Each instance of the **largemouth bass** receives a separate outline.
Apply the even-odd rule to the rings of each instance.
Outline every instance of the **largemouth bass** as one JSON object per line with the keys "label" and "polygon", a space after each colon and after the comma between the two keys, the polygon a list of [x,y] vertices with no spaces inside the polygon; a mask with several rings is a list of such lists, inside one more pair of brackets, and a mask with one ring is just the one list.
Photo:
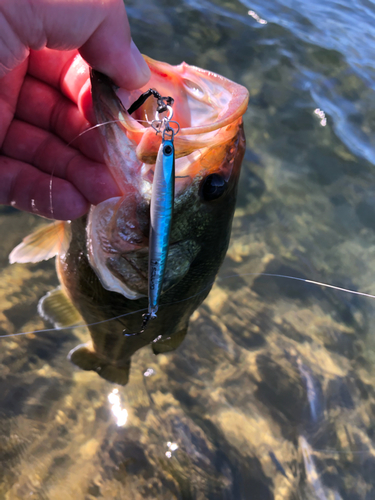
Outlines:
{"label": "largemouth bass", "polygon": [[128,380],[131,356],[143,346],[151,344],[155,354],[173,350],[182,342],[186,334],[190,317],[208,294],[227,250],[235,206],[237,187],[245,146],[242,118],[247,106],[248,93],[245,88],[216,74],[185,64],[174,66],[146,58],[152,74],[149,84],[161,94],[174,97],[174,120],[179,124],[180,130],[174,141],[175,155],[175,188],[173,213],[166,267],[157,316],[141,335],[127,336],[122,332],[138,332],[148,303],[148,245],[151,191],[155,164],[161,138],[150,125],[156,114],[156,101],[150,98],[130,116],[126,110],[146,89],[130,92],[115,88],[108,78],[93,71],[91,77],[93,105],[106,150],[106,162],[121,190],[122,196],[106,200],[91,209],[89,215],[71,222],[57,222],[30,235],[10,254],[10,262],[36,262],[56,255],[56,265],[61,287],[51,292],[41,300],[39,309],[42,315],[60,327],[72,325],[84,320],[90,330],[91,342],[77,347],[69,355],[72,362],[85,370],[93,370],[107,380],[125,385]]}

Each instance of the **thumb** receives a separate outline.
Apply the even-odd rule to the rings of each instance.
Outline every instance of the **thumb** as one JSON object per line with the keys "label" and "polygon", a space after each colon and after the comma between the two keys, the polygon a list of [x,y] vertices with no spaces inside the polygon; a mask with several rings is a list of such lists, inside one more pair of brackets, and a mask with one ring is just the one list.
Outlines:
{"label": "thumb", "polygon": [[112,8],[108,9],[108,13],[101,24],[85,44],[80,47],[79,51],[84,59],[94,68],[109,76],[119,86],[130,90],[139,88],[146,84],[150,77],[150,71],[146,63],[138,49],[131,38],[129,25],[123,1],[121,0],[108,2]]}
{"label": "thumb", "polygon": [[47,47],[52,49],[65,50],[78,49],[85,60],[96,69],[108,75],[118,85],[131,90],[145,85],[150,77],[150,72],[146,63],[131,39],[130,29],[124,5],[122,0],[16,0],[0,0],[0,31],[7,40],[7,44],[0,44],[0,78],[16,67],[27,58],[30,49],[38,50]]}

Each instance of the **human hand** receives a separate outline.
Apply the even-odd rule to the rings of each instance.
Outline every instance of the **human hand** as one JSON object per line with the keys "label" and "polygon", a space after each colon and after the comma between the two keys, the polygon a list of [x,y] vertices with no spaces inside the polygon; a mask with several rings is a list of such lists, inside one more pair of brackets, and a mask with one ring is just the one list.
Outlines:
{"label": "human hand", "polygon": [[130,89],[142,87],[149,80],[149,69],[131,39],[130,30],[122,0],[53,0],[3,0],[0,6],[0,32],[5,43],[0,43],[0,202],[47,217],[64,220],[77,218],[87,212],[89,206],[119,194],[117,185],[103,162],[103,154],[97,129],[76,137],[90,126],[81,111],[91,106],[88,66],[81,56],[93,67],[111,77],[117,85]]}

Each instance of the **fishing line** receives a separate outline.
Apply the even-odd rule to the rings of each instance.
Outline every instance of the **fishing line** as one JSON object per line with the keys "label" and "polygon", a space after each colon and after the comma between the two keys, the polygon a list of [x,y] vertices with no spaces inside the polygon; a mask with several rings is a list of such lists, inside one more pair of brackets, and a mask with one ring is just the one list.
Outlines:
{"label": "fishing line", "polygon": [[144,308],[134,311],[118,316],[92,323],[88,324],[84,323],[81,323],[61,328],[53,328],[37,330],[26,332],[20,332],[12,334],[0,335],[0,339],[9,337],[25,335],[40,333],[45,333],[55,331],[69,330],[80,327],[87,327],[94,326],[105,323],[109,321],[113,321],[130,315],[146,311],[148,308]]}
{"label": "fishing line", "polygon": [[[109,120],[109,121],[94,125],[86,129],[79,134],[75,137],[68,143],[67,142],[66,147],[68,147],[73,144],[72,143],[85,134],[95,129],[109,124],[118,123],[122,123],[122,120],[118,119],[113,119],[115,120]],[[150,122],[146,120],[135,120],[138,122],[146,123],[150,125]]]}
{"label": "fishing line", "polygon": [[[53,328],[37,330],[26,332],[19,332],[11,334],[4,335],[0,335],[0,339],[9,337],[25,335],[40,333],[45,333],[55,331],[65,330],[69,330],[80,327],[87,327],[94,326],[116,320],[128,316],[142,312],[148,311],[148,308],[143,308],[138,310],[127,313],[121,315],[96,322],[87,324],[88,323],[81,323],[61,328]],[[164,307],[183,302],[195,297],[199,295],[205,291],[212,286],[214,282],[212,282],[204,288],[195,294],[184,299],[177,301],[161,305],[160,307]]]}
{"label": "fishing line", "polygon": [[[312,280],[296,277],[285,275],[269,273],[244,273],[242,274],[234,274],[221,277],[219,276],[216,281],[224,281],[228,279],[241,277],[244,276],[263,276],[294,280],[304,282],[308,284],[312,284],[316,286],[320,286],[335,289],[346,293],[350,293],[369,298],[375,299],[375,295],[348,289]],[[44,333],[63,330],[68,330],[80,327],[88,327],[97,325],[123,318],[138,313],[147,311],[147,308],[143,308],[138,310],[97,322],[88,324],[82,323],[62,328],[52,328],[37,330],[26,332],[20,332],[4,335],[0,335],[0,339],[3,338],[40,333]],[[160,308],[162,308],[189,300],[201,294],[214,285],[215,281],[213,281],[196,293],[186,298],[160,305]]]}
{"label": "fishing line", "polygon": [[315,285],[329,288],[344,292],[375,299],[375,295],[363,292],[352,290],[325,283],[307,279],[285,275],[269,273],[245,273],[243,274],[235,274],[228,276],[222,277],[218,277],[218,281],[220,280],[224,280],[235,277],[250,276],[265,276],[272,277],[289,279],[303,282]]}
{"label": "fishing line", "polygon": [[[347,289],[333,285],[320,282],[313,280],[285,275],[269,273],[246,273],[239,276],[263,276],[294,280],[317,286],[325,287],[352,294],[369,298],[375,299],[375,295],[354,290]],[[144,103],[146,99],[152,95],[158,99],[158,112],[162,112],[166,110],[166,106],[173,104],[173,99],[169,97],[162,97],[154,89],[150,89],[137,99],[129,109],[128,112],[130,114],[137,109]],[[134,314],[148,310],[145,308],[118,316],[97,322],[88,324],[79,324],[64,328],[64,330],[69,329],[73,329],[82,326],[93,326],[112,321]],[[82,132],[68,143],[66,145],[67,148],[77,139],[88,132],[97,128],[108,124],[122,122],[118,119],[94,125]],[[0,336],[0,338],[48,332],[60,330],[60,328],[50,328],[26,332],[19,332]],[[159,307],[164,307],[186,301],[199,295],[214,285],[214,281],[195,294],[187,298],[167,304],[164,304]],[[50,180],[50,209],[52,218],[54,214],[53,203],[53,195],[52,191],[53,185],[54,166],[51,173]],[[240,275],[234,274],[228,276],[218,277],[218,281],[223,281]],[[136,120],[143,123],[152,124],[146,120]]]}

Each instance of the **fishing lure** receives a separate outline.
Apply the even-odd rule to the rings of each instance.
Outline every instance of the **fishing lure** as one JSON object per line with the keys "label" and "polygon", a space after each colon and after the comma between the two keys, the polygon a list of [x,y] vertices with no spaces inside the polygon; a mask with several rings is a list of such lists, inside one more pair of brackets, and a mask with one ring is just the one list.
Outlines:
{"label": "fishing lure", "polygon": [[[152,319],[156,317],[163,281],[166,266],[173,210],[174,196],[175,172],[175,159],[173,139],[174,137],[174,130],[169,126],[169,119],[163,129],[162,143],[159,149],[155,166],[150,209],[149,259],[149,303],[148,318],[146,315],[145,320]],[[170,113],[170,119],[173,113]]]}
{"label": "fishing lure", "polygon": [[[174,137],[180,128],[178,122],[172,121],[173,113],[172,107],[174,100],[170,97],[161,97],[157,91],[150,89],[139,97],[128,110],[130,114],[143,104],[147,98],[152,95],[158,99],[158,106],[155,118],[151,124],[157,134],[162,133],[162,142],[158,152],[154,172],[150,208],[149,256],[148,293],[148,312],[144,315],[140,331],[132,334],[123,332],[127,335],[134,335],[142,333],[150,320],[156,318],[159,304],[167,261],[172,220],[174,199],[175,171],[175,160]],[[169,113],[167,117],[160,118],[160,114],[167,111]],[[176,130],[170,126],[172,122],[177,126]]]}

